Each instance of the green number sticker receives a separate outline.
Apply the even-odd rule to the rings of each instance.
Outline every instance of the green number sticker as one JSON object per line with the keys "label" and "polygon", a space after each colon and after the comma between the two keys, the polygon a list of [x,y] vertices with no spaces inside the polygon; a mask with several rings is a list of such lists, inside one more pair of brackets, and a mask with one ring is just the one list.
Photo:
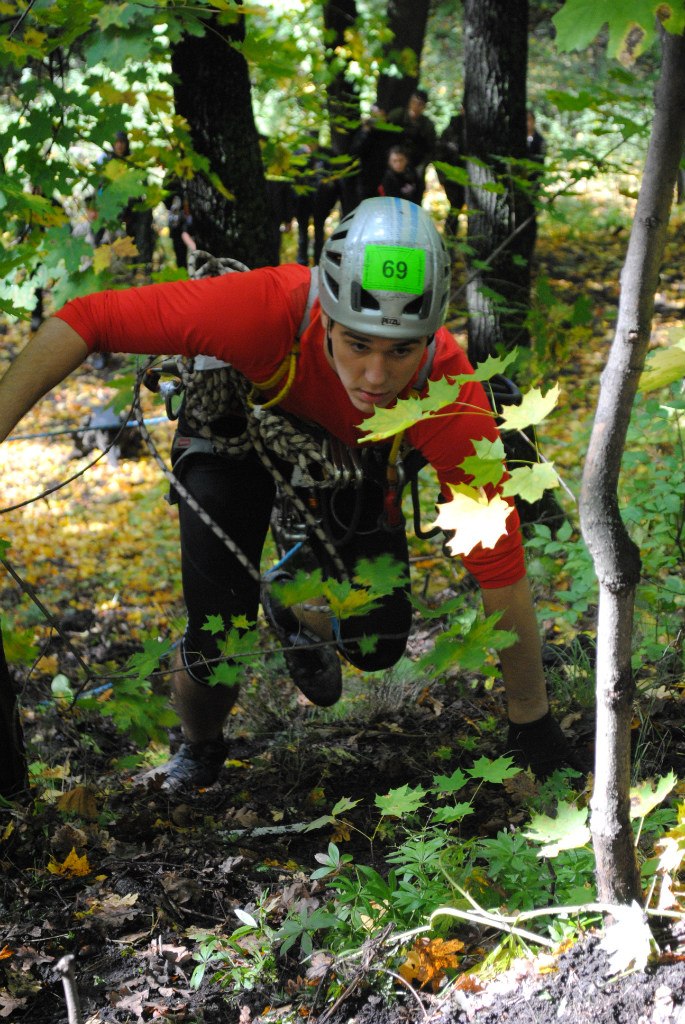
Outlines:
{"label": "green number sticker", "polygon": [[367,290],[383,290],[418,295],[423,293],[424,285],[426,254],[424,250],[407,247],[371,244],[366,246],[362,278],[362,286]]}

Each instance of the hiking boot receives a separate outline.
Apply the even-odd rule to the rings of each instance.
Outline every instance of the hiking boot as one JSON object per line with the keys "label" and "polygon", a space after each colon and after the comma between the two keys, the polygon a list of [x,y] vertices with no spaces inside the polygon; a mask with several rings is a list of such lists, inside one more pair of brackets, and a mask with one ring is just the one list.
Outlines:
{"label": "hiking boot", "polygon": [[168,794],[195,788],[206,788],[216,782],[228,754],[227,743],[220,739],[192,743],[184,741],[168,762],[144,773],[136,780],[137,783],[162,790]]}
{"label": "hiking boot", "polygon": [[283,655],[292,680],[308,700],[321,707],[331,706],[339,700],[342,692],[342,668],[337,654],[332,646],[322,643],[321,639],[303,625],[292,610],[281,605],[272,594],[270,585],[274,582],[286,582],[293,578],[282,570],[265,578],[261,590],[261,601],[265,616],[284,648]]}
{"label": "hiking boot", "polygon": [[529,767],[538,780],[543,781],[558,769],[571,768],[585,777],[591,769],[590,765],[585,763],[582,757],[572,749],[561,728],[549,711],[540,719],[531,723],[517,724],[509,721],[507,752],[517,764],[524,768]]}

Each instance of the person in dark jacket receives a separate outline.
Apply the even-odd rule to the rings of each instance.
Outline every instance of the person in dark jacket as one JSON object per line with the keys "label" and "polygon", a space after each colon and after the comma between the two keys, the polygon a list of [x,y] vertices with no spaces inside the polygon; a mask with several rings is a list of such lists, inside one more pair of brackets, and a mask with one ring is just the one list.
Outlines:
{"label": "person in dark jacket", "polygon": [[388,150],[397,139],[397,133],[387,126],[386,112],[376,105],[371,108],[370,116],[363,121],[354,136],[350,148],[350,154],[359,158],[358,193],[359,201],[379,195],[379,188],[387,167]]}
{"label": "person in dark jacket", "polygon": [[408,154],[402,146],[396,145],[391,148],[388,154],[386,170],[378,190],[380,195],[406,199],[420,205],[419,188],[419,182],[417,174],[413,167],[409,164]]}
{"label": "person in dark jacket", "polygon": [[425,90],[416,89],[410,98],[405,108],[396,108],[389,113],[388,122],[402,128],[402,133],[397,143],[405,147],[411,165],[415,168],[419,182],[418,202],[420,203],[425,189],[425,175],[427,166],[434,157],[437,139],[436,130],[433,122],[424,112],[428,102],[428,95]]}

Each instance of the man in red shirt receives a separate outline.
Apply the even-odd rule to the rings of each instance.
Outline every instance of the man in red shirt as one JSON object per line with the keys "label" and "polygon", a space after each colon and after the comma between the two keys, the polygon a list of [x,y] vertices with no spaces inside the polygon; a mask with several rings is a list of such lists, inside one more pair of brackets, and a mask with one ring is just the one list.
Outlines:
{"label": "man in red shirt", "polygon": [[[449,257],[428,212],[399,198],[369,198],[342,220],[325,245],[318,271],[294,265],[97,294],[70,302],[34,336],[0,383],[0,440],[4,439],[33,404],[95,351],[193,355],[199,370],[221,360],[262,392],[262,402],[356,450],[368,416],[434,381],[471,372],[467,358],[443,324],[449,293]],[[172,455],[178,481],[232,542],[228,546],[180,493],[179,507],[183,582],[188,619],[173,679],[174,702],[185,735],[181,748],[157,775],[166,791],[215,782],[228,752],[222,731],[238,686],[207,685],[220,652],[214,633],[203,628],[209,615],[220,615],[227,628],[236,616],[255,622],[260,598],[259,562],[274,502],[275,482],[254,447],[240,458],[221,452],[221,442],[207,444],[188,416],[182,413]],[[367,614],[335,622],[321,616],[303,622],[279,604],[262,581],[261,596],[267,616],[288,649],[286,656],[293,678],[310,699],[325,706],[339,698],[341,685],[339,654],[361,669],[374,670],[392,666],[403,653],[411,622],[407,542],[403,525],[387,521],[386,493],[376,473],[368,472],[358,492],[340,491],[330,527],[340,560],[351,575],[358,560],[390,554],[407,568],[407,580]],[[516,632],[519,642],[500,653],[509,719],[508,749],[541,777],[574,759],[559,727],[549,713],[537,626],[526,575],[517,515],[513,506],[505,533],[490,550],[479,545],[462,559],[480,584],[486,613],[502,612],[500,627]],[[405,431],[405,438],[436,471],[446,501],[451,497],[449,485],[469,480],[459,467],[478,439],[498,436],[482,385],[472,380],[456,390],[453,403]],[[212,437],[227,439],[240,432],[250,411],[220,414],[212,425]],[[369,462],[383,465],[388,452],[378,448]]]}

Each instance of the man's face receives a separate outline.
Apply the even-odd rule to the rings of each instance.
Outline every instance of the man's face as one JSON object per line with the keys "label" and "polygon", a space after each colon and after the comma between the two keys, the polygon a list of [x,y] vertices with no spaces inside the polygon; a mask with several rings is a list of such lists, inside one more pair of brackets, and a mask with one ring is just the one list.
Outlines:
{"label": "man's face", "polygon": [[114,152],[117,157],[122,157],[126,155],[126,144],[125,140],[117,138],[114,142],[113,147]]}
{"label": "man's face", "polygon": [[366,335],[337,323],[331,324],[328,317],[322,312],[323,329],[328,333],[329,325],[332,354],[326,341],[325,348],[327,359],[341,382],[355,408],[365,413],[372,413],[375,407],[387,407],[412,380],[419,366],[427,344],[427,336],[409,340],[384,339]]}
{"label": "man's face", "polygon": [[427,104],[419,97],[413,94],[409,101],[408,108],[408,113],[411,118],[415,119],[422,115]]}

